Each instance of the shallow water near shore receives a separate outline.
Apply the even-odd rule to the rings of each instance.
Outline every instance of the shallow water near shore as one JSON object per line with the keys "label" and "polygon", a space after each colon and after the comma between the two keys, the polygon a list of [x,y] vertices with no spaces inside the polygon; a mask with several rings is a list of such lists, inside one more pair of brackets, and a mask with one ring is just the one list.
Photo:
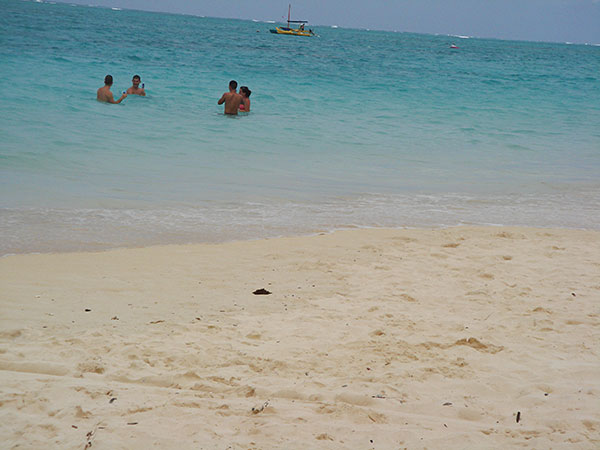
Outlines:
{"label": "shallow water near shore", "polygon": [[[272,35],[266,23],[55,4],[0,0],[0,75],[5,82],[0,86],[0,141],[0,254],[258,238],[352,227],[432,227],[465,224],[495,224],[599,229],[600,213],[600,46],[521,42],[314,27],[320,37],[311,39]],[[224,116],[216,102],[232,78],[252,89],[252,112],[232,118]],[[132,74],[140,73],[149,97],[130,96],[120,106],[96,103],[95,92],[108,72],[115,77],[114,96],[129,87]]]}

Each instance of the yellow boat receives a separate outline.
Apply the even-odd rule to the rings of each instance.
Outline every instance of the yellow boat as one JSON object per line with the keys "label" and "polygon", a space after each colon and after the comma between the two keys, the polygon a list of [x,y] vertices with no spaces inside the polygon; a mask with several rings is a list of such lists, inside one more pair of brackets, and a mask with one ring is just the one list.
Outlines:
{"label": "yellow boat", "polygon": [[283,27],[276,27],[275,29],[271,29],[270,32],[276,34],[292,35],[299,36],[305,36],[309,37],[311,36],[315,36],[315,34],[311,31],[313,30],[304,30],[300,28],[294,29],[295,28]]}
{"label": "yellow boat", "polygon": [[[270,29],[270,33],[278,34],[310,37],[315,35],[312,30],[305,30],[305,25],[308,21],[296,20],[290,20],[291,9],[291,5],[289,5],[288,10],[288,14],[287,27],[277,27],[274,29]],[[291,28],[289,24],[301,24],[296,28]]]}

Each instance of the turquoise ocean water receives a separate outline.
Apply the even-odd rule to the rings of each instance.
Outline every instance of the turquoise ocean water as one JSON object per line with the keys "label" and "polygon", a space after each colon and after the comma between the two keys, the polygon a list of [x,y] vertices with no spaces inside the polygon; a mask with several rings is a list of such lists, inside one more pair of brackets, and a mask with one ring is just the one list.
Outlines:
{"label": "turquoise ocean water", "polygon": [[[10,0],[0,0],[0,254],[117,247],[165,243],[209,242],[309,233],[349,227],[437,227],[461,224],[491,224],[600,229],[600,46],[523,42],[316,27],[317,39],[271,35],[269,23]],[[216,103],[232,78],[253,90],[251,113],[227,118]],[[149,97],[130,96],[120,105],[99,104],[94,95],[108,73],[113,74],[115,97],[129,86],[133,73],[141,75]]]}

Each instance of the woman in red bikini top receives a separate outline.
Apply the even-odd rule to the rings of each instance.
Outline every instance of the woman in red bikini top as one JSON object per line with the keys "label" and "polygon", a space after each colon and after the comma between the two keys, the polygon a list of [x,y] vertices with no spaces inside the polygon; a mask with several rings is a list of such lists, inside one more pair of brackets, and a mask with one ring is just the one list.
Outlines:
{"label": "woman in red bikini top", "polygon": [[250,101],[249,96],[250,98],[251,92],[247,86],[241,86],[239,90],[239,91],[243,98],[243,102],[239,105],[239,109],[240,111],[249,112],[250,110]]}

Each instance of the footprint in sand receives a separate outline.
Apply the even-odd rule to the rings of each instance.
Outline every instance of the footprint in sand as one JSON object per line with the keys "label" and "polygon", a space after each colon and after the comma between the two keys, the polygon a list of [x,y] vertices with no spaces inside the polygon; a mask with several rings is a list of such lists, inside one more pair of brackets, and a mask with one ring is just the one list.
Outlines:
{"label": "footprint in sand", "polygon": [[441,247],[446,248],[456,248],[461,245],[459,244],[461,243],[447,243],[449,244],[445,244]]}
{"label": "footprint in sand", "polygon": [[95,362],[87,362],[83,363],[80,363],[77,368],[83,373],[91,373],[102,374],[106,371],[105,370],[103,366]]}
{"label": "footprint in sand", "polygon": [[75,416],[76,418],[87,419],[91,417],[91,412],[87,411],[85,411],[80,407],[82,406],[77,406],[75,409]]}
{"label": "footprint in sand", "polygon": [[461,409],[457,409],[457,417],[464,420],[473,421],[478,421],[482,419],[483,415],[483,413],[482,413],[470,408],[459,408]]}
{"label": "footprint in sand", "polygon": [[552,314],[552,311],[544,308],[542,307],[536,307],[536,308],[531,311],[533,312],[537,312],[541,313]]}
{"label": "footprint in sand", "polygon": [[387,416],[383,414],[375,412],[376,411],[370,411],[367,415],[370,420],[375,423],[384,424],[388,423]]}
{"label": "footprint in sand", "polygon": [[501,351],[505,348],[501,346],[497,346],[490,344],[484,344],[475,338],[470,338],[457,340],[454,344],[450,346],[468,346],[482,352],[490,353],[494,354]]}
{"label": "footprint in sand", "polygon": [[334,441],[334,438],[327,434],[327,433],[323,433],[315,437],[318,440],[327,440]]}
{"label": "footprint in sand", "polygon": [[21,329],[16,329],[18,330],[13,330],[1,331],[0,334],[0,339],[14,339],[19,337],[23,334]]}
{"label": "footprint in sand", "polygon": [[375,337],[380,337],[385,335],[385,332],[379,329],[377,329],[370,333],[370,336]]}
{"label": "footprint in sand", "polygon": [[413,297],[407,294],[401,294],[400,297],[405,300],[409,302],[416,302],[417,300]]}
{"label": "footprint in sand", "polygon": [[257,332],[253,332],[246,335],[246,338],[257,340],[261,338],[261,334]]}
{"label": "footprint in sand", "polygon": [[374,404],[374,400],[370,397],[354,394],[348,393],[344,393],[335,396],[335,402],[341,402],[353,405],[360,406],[369,406]]}

